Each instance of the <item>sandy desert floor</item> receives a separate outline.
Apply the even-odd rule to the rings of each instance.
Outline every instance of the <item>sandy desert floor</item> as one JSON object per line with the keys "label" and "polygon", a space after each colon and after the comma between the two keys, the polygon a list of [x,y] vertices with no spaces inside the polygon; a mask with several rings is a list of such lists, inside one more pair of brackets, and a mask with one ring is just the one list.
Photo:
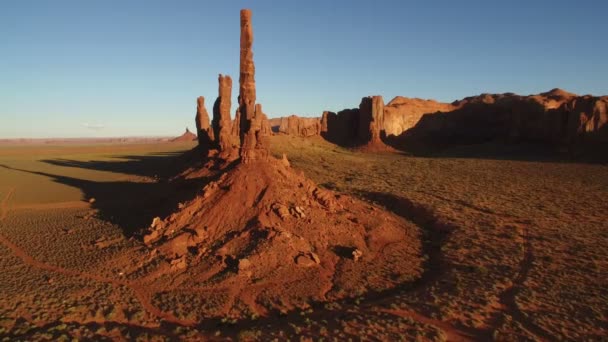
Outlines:
{"label": "sandy desert floor", "polygon": [[410,222],[419,233],[424,271],[415,279],[407,279],[393,288],[331,302],[313,302],[296,310],[243,316],[223,315],[224,294],[198,291],[193,286],[168,292],[150,285],[152,280],[137,274],[125,274],[125,264],[148,253],[137,232],[149,226],[154,217],[167,215],[179,196],[194,196],[204,180],[175,184],[169,181],[181,153],[193,147],[193,143],[163,143],[102,145],[0,146],[0,337],[7,340],[140,339],[284,340],[301,338],[352,340],[602,340],[608,333],[608,164],[566,162],[548,155],[478,153],[479,147],[446,151],[421,158],[398,153],[362,153],[341,148],[321,140],[276,136],[271,139],[275,156],[287,155],[293,167],[300,170],[322,187],[357,197],[388,210]]}

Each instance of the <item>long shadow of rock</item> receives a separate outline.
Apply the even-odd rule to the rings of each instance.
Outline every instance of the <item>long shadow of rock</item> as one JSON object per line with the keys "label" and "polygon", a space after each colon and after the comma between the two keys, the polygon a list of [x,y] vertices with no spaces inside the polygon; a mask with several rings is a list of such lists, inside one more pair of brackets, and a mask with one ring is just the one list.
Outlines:
{"label": "long shadow of rock", "polygon": [[64,159],[46,159],[41,161],[55,166],[79,168],[91,170],[112,172],[140,176],[160,178],[165,178],[174,175],[177,167],[184,163],[174,162],[189,158],[195,153],[196,149],[184,152],[161,152],[144,155],[129,155],[113,156],[111,160],[94,160],[88,161]]}
{"label": "long shadow of rock", "polygon": [[423,253],[428,256],[423,275],[414,285],[418,286],[424,284],[426,284],[435,279],[439,276],[441,270],[445,268],[441,252],[441,246],[452,231],[458,228],[457,227],[440,219],[431,208],[421,204],[416,203],[407,198],[388,193],[376,192],[359,192],[360,196],[370,201],[378,204],[384,207],[388,210],[418,225],[422,231]]}
{"label": "long shadow of rock", "polygon": [[[174,340],[178,340],[179,336],[172,331],[163,327],[158,328],[154,328],[123,322],[108,321],[96,322],[70,322],[56,321],[41,325],[28,324],[26,320],[22,319],[18,319],[12,331],[2,335],[12,340],[32,340],[41,339],[41,335],[47,337],[52,336],[51,340],[58,340],[67,336],[75,339],[82,338],[82,334],[85,330],[92,340],[105,341],[110,341],[107,331],[115,330],[120,331],[123,336],[130,336],[135,337],[140,336],[145,337],[151,335],[160,335],[168,337]],[[104,334],[97,333],[101,331],[107,332]]]}
{"label": "long shadow of rock", "polygon": [[499,160],[505,160],[531,162],[568,163],[601,164],[608,164],[608,156],[605,152],[608,148],[608,144],[602,143],[583,143],[568,146],[543,143],[537,143],[523,142],[511,143],[503,141],[491,140],[474,143],[448,143],[438,140],[421,139],[407,136],[401,137],[390,136],[384,142],[405,154],[422,158],[445,158],[468,159]]}
{"label": "long shadow of rock", "polygon": [[[423,231],[423,251],[428,257],[422,277],[414,281],[401,284],[394,288],[382,291],[371,291],[358,298],[351,298],[340,300],[329,306],[323,301],[310,303],[313,311],[304,315],[298,309],[287,313],[272,311],[265,317],[257,319],[242,319],[231,323],[219,318],[202,319],[196,326],[187,328],[206,333],[220,331],[223,337],[238,339],[240,331],[258,330],[262,333],[284,328],[289,325],[307,326],[313,321],[331,331],[336,330],[343,331],[343,321],[361,319],[361,313],[352,308],[360,308],[365,310],[365,318],[392,319],[390,315],[372,310],[375,307],[388,305],[394,301],[395,296],[426,288],[446,270],[441,253],[441,247],[451,230],[455,228],[437,218],[431,209],[403,197],[377,192],[364,192],[359,195],[368,200],[380,204],[396,214],[417,224]],[[7,169],[39,175],[52,178],[56,182],[81,189],[86,197],[94,197],[98,200],[92,206],[98,210],[101,218],[117,224],[129,235],[138,229],[149,225],[153,217],[167,215],[179,202],[178,198],[185,199],[193,197],[198,189],[211,179],[201,179],[181,182],[180,189],[169,183],[96,182],[42,172],[17,169],[0,164]],[[150,333],[176,337],[173,333],[180,326],[163,321],[158,329],[150,329],[134,325],[103,322],[88,327],[95,329],[102,327],[117,327],[135,332]],[[357,335],[346,335],[356,339]],[[74,322],[75,328],[80,324]],[[44,331],[45,327],[36,331]]]}
{"label": "long shadow of rock", "polygon": [[[50,178],[55,182],[79,189],[83,194],[83,200],[95,199],[91,204],[92,208],[97,210],[97,217],[102,220],[116,225],[121,228],[126,238],[140,233],[143,228],[147,228],[155,217],[165,217],[179,208],[179,203],[195,198],[197,192],[214,179],[210,177],[204,177],[192,179],[178,179],[170,182],[164,179],[152,182],[117,181],[107,182],[93,181],[44,172],[14,168],[6,165],[0,165],[0,167],[14,171],[29,173]],[[61,163],[72,166],[95,169],[101,165],[105,171],[125,170],[125,164],[113,167],[110,162],[92,162],[88,164],[84,162],[65,161]],[[139,169],[133,160],[126,168]],[[171,163],[175,159],[166,157],[164,163]],[[156,164],[161,162],[157,159]]]}

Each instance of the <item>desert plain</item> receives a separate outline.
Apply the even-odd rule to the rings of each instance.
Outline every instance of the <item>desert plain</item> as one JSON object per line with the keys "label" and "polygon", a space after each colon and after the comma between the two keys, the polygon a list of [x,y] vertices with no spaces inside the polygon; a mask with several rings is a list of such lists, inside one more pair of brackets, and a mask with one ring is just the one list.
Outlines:
{"label": "desert plain", "polygon": [[[8,339],[147,339],[197,338],[246,340],[295,339],[301,336],[331,339],[421,339],[426,340],[601,339],[605,332],[607,263],[606,198],[608,190],[608,168],[605,164],[568,161],[542,150],[536,157],[509,151],[505,158],[490,158],[477,151],[497,146],[447,150],[432,156],[414,156],[396,152],[366,153],[343,148],[320,139],[279,135],[271,137],[273,156],[289,155],[291,164],[322,187],[360,198],[373,206],[380,206],[412,223],[419,248],[420,268],[411,279],[405,279],[390,289],[366,292],[335,301],[304,300],[296,307],[284,309],[261,301],[258,309],[236,310],[229,306],[229,290],[206,293],[187,283],[167,291],[143,275],[126,273],[135,255],[148,253],[137,236],[138,229],[147,226],[180,196],[193,196],[196,192],[184,188],[202,189],[205,179],[195,179],[175,185],[168,181],[176,164],[196,143],[173,143],[6,146],[0,147],[0,191],[2,195],[0,235],[2,259],[0,333]],[[282,261],[289,268],[299,267],[287,257]],[[167,282],[175,281],[169,273]]]}
{"label": "desert plain", "polygon": [[252,11],[240,11],[240,56],[237,111],[232,115],[232,77],[218,75],[218,95],[212,106],[202,95],[196,99],[195,130],[174,138],[0,140],[0,339],[5,340],[159,340],[309,340],[532,341],[605,339],[608,328],[608,154],[608,96],[576,95],[558,88],[534,95],[483,94],[448,103],[399,96],[385,104],[381,95],[364,96],[357,108],[323,112],[318,118],[291,116],[268,119],[256,97]]}

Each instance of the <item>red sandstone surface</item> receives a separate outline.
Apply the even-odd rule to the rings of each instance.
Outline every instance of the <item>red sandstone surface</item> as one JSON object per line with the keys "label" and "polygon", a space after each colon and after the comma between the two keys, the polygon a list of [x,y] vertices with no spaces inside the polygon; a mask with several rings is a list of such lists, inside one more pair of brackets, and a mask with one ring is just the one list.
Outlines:
{"label": "red sandstone surface", "polygon": [[510,93],[502,94],[484,94],[454,102],[455,110],[439,113],[430,113],[423,115],[419,122],[409,131],[404,134],[407,138],[418,139],[430,139],[454,143],[465,142],[505,141],[510,142],[536,142],[552,144],[574,144],[584,142],[608,142],[608,97],[580,96],[558,89],[554,89],[548,92],[535,95],[523,96]]}
{"label": "red sandstone surface", "polygon": [[278,133],[303,137],[320,135],[330,141],[344,146],[359,147],[381,146],[386,142],[399,147],[403,139],[446,141],[454,143],[463,142],[471,143],[491,141],[528,142],[537,142],[553,144],[588,142],[608,142],[608,96],[598,97],[589,95],[581,96],[558,89],[535,95],[523,96],[510,93],[502,94],[483,94],[448,103],[398,96],[384,106],[381,97],[376,96],[363,98],[359,108],[345,109],[336,113],[325,111],[320,119],[291,116],[287,118],[273,119]]}

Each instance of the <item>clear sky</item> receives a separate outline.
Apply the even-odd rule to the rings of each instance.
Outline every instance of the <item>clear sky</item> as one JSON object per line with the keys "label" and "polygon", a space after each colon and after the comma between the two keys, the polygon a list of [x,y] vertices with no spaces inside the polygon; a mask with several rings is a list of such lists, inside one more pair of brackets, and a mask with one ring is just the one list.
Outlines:
{"label": "clear sky", "polygon": [[0,0],[0,138],[177,135],[187,126],[193,129],[197,95],[205,96],[209,114],[217,94],[217,74],[232,75],[234,104],[238,89],[239,37],[239,9],[253,9],[254,47],[258,101],[270,117],[288,115],[319,116],[323,111],[357,107],[362,96],[382,94],[386,102],[398,95],[450,101],[486,92],[537,93],[558,87],[580,94],[608,95],[608,1],[446,1],[151,1],[54,1]]}

